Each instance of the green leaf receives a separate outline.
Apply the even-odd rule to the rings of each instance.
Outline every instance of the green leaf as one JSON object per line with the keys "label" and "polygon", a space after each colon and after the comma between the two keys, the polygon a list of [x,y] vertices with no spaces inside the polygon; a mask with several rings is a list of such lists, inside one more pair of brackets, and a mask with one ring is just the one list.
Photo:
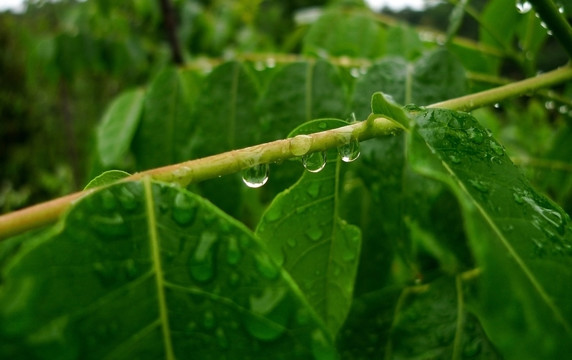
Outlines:
{"label": "green leaf", "polygon": [[[477,264],[482,270],[475,302],[472,306],[489,337],[506,357],[515,359],[526,358],[558,359],[572,353],[572,288],[561,285],[572,281],[572,229],[569,216],[560,208],[534,190],[522,174],[511,162],[502,146],[468,114],[439,109],[427,110],[412,109],[417,125],[409,138],[409,159],[414,169],[425,175],[441,180],[451,188],[459,201],[463,212],[466,233]],[[550,339],[539,343],[538,338]]]}
{"label": "green leaf", "polygon": [[462,23],[463,17],[464,17],[465,9],[468,4],[468,0],[459,0],[455,6],[450,15],[449,21],[449,25],[447,31],[447,38],[446,43],[450,43],[452,39],[457,33]]}
{"label": "green leaf", "polygon": [[93,179],[85,186],[84,190],[86,190],[110,184],[126,177],[130,176],[130,174],[126,172],[119,170],[111,170],[103,173]]}
{"label": "green leaf", "polygon": [[331,337],[289,276],[274,263],[262,245],[249,230],[201,198],[179,188],[147,180],[116,184],[84,198],[73,207],[57,226],[23,241],[17,250],[11,249],[1,268],[0,301],[0,358],[85,359],[155,359],[236,358],[266,358],[269,354],[278,359],[304,358],[335,359]]}
{"label": "green leaf", "polygon": [[385,36],[385,30],[377,24],[375,20],[369,12],[347,11],[340,7],[329,11],[323,14],[311,27],[303,41],[303,53],[314,56],[347,56],[357,58],[376,58],[383,54],[384,50]]}
{"label": "green leaf", "polygon": [[[273,258],[288,272],[304,292],[308,301],[328,326],[331,333],[334,337],[345,319],[351,303],[354,281],[359,258],[361,233],[357,227],[349,225],[338,216],[341,162],[335,150],[331,150],[326,153],[327,162],[325,168],[317,173],[305,172],[297,183],[277,196],[264,214],[255,232],[267,245]],[[291,135],[305,134],[346,125],[342,120],[323,119],[307,123],[294,130]]]}
{"label": "green leaf", "polygon": [[152,81],[145,95],[143,117],[135,137],[133,147],[139,169],[146,169],[179,162],[189,159],[189,153],[188,149],[190,142],[192,120],[191,116],[192,112],[194,95],[198,90],[198,79],[195,72],[172,68],[167,68],[159,73]]}
{"label": "green leaf", "polygon": [[240,62],[232,61],[216,67],[205,80],[196,104],[196,110],[194,114],[196,121],[193,131],[193,144],[192,149],[194,157],[202,157],[216,154],[220,152],[236,149],[256,144],[259,140],[258,119],[255,112],[255,105],[258,98],[258,90],[254,81]]}
{"label": "green leaf", "polygon": [[263,134],[262,141],[270,141],[282,139],[294,128],[305,122],[318,118],[325,118],[330,117],[343,118],[347,110],[346,92],[338,70],[331,63],[322,60],[291,63],[285,66],[278,71],[269,84],[259,104],[260,110],[261,126],[258,130]]}
{"label": "green leaf", "polygon": [[376,115],[383,115],[389,118],[394,120],[401,125],[406,129],[410,127],[410,120],[407,114],[401,106],[397,105],[391,97],[380,92],[377,92],[372,95],[371,103],[372,113]]}
{"label": "green leaf", "polygon": [[482,43],[495,47],[501,50],[506,49],[510,49],[512,46],[511,42],[513,38],[518,20],[519,15],[515,7],[515,2],[510,0],[493,0],[488,2],[484,10],[481,15],[481,25],[479,28],[480,39]]}
{"label": "green leaf", "polygon": [[386,56],[399,56],[411,61],[416,59],[422,54],[424,47],[417,31],[413,28],[403,23],[401,23],[396,26],[391,27],[387,32],[386,47]]}
{"label": "green leaf", "polygon": [[139,124],[141,111],[143,106],[144,92],[142,89],[137,89],[126,92],[122,94],[113,101],[104,114],[101,123],[97,129],[97,148],[100,160],[104,167],[108,167],[118,163],[128,150],[130,146],[136,130]]}
{"label": "green leaf", "polygon": [[371,66],[365,75],[359,78],[356,83],[352,101],[352,109],[358,119],[365,119],[369,114],[370,107],[369,100],[372,94],[379,91],[391,96],[399,104],[405,104],[428,105],[440,101],[464,95],[466,91],[466,79],[464,69],[455,57],[442,48],[427,53],[414,63],[409,63],[403,58],[385,58]]}

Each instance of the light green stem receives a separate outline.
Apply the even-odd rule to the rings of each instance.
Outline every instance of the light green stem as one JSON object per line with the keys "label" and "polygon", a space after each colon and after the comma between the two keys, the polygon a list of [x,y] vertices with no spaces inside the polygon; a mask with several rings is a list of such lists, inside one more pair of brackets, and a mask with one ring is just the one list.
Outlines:
{"label": "light green stem", "polygon": [[[259,164],[275,162],[303,155],[310,152],[321,151],[347,144],[352,137],[361,141],[396,133],[402,129],[401,125],[389,119],[380,117],[369,121],[358,122],[339,128],[307,135],[302,135],[289,139],[284,139],[194,160],[137,173],[120,181],[128,181],[139,180],[147,176],[160,181],[175,182],[184,185],[234,173]],[[429,108],[442,108],[466,111],[498,102],[510,97],[527,93],[572,79],[572,67],[565,67],[528,79],[485,91],[430,105]],[[0,216],[0,239],[54,222],[77,200],[93,192],[98,188],[79,192]]]}

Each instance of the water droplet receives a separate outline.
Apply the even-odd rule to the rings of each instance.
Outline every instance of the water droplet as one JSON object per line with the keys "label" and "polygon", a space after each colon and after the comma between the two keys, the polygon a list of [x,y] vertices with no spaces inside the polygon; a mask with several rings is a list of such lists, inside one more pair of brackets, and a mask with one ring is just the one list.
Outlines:
{"label": "water droplet", "polygon": [[211,311],[206,311],[203,316],[203,324],[206,329],[213,329],[216,323],[214,315]]}
{"label": "water droplet", "polygon": [[174,199],[172,217],[179,225],[184,226],[189,225],[195,218],[197,211],[197,207],[196,207],[192,198],[182,192],[178,192]]}
{"label": "water droplet", "polygon": [[490,146],[493,151],[496,155],[500,156],[504,155],[504,148],[499,144],[494,141],[491,140],[490,142]]}
{"label": "water droplet", "polygon": [[488,193],[490,189],[489,188],[489,184],[486,182],[482,180],[472,180],[472,179],[468,181],[472,186],[480,192],[483,193]]}
{"label": "water droplet", "polygon": [[529,12],[532,8],[532,7],[531,3],[527,1],[517,0],[516,1],[516,7],[519,13],[524,14]]}
{"label": "water droplet", "polygon": [[478,144],[482,144],[484,140],[485,137],[483,131],[477,128],[468,128],[467,131],[468,137],[473,143]]}
{"label": "water droplet", "polygon": [[360,75],[360,70],[357,68],[351,68],[350,71],[350,75],[355,78],[358,78]]}
{"label": "water droplet", "polygon": [[253,188],[258,188],[264,185],[268,180],[269,168],[268,164],[260,164],[249,168],[242,171],[242,177],[243,181],[248,187]]}
{"label": "water droplet", "polygon": [[214,266],[215,250],[214,246],[217,242],[217,236],[214,232],[206,231],[202,233],[202,234],[197,246],[194,251],[190,259],[190,273],[194,279],[200,282],[205,282],[211,279],[214,274]]}
{"label": "water droplet", "polygon": [[286,329],[284,325],[288,319],[288,311],[280,305],[287,303],[285,297],[287,293],[285,288],[269,288],[264,289],[263,293],[259,296],[251,296],[249,300],[250,302],[250,312],[245,314],[245,319],[244,323],[246,328],[249,333],[260,340],[269,341],[277,339],[284,333]]}
{"label": "water droplet", "polygon": [[360,155],[360,147],[359,142],[356,138],[351,138],[349,143],[338,147],[338,152],[343,162],[351,162],[357,159]]}
{"label": "water droplet", "polygon": [[298,135],[290,140],[289,148],[292,155],[297,156],[302,156],[306,154],[310,149],[313,142],[312,137],[307,135]]}
{"label": "water droplet", "polygon": [[241,254],[242,256],[236,237],[232,236],[228,238],[227,256],[227,260],[230,265],[236,265],[239,261],[241,258]]}
{"label": "water droplet", "polygon": [[97,277],[100,281],[103,286],[106,287],[114,285],[118,279],[118,274],[115,267],[108,261],[104,262],[97,262],[92,265],[94,271]]}
{"label": "water droplet", "polygon": [[320,240],[323,234],[323,232],[318,226],[314,225],[312,226],[306,230],[306,234],[311,240],[316,241]]}
{"label": "water droplet", "polygon": [[259,254],[255,255],[255,262],[256,268],[260,274],[264,277],[268,279],[273,280],[277,278],[280,272],[278,267],[274,264],[272,262],[268,254],[264,253]]}
{"label": "water droplet", "polygon": [[306,170],[313,173],[316,173],[320,171],[325,167],[326,163],[326,152],[315,152],[313,153],[304,155],[302,158],[302,162]]}
{"label": "water droplet", "polygon": [[219,327],[219,328],[216,329],[215,334],[217,341],[218,344],[221,348],[226,349],[227,349],[229,344],[225,333],[223,329]]}
{"label": "water droplet", "polygon": [[121,205],[125,210],[129,210],[130,211],[135,210],[138,206],[139,204],[137,198],[133,192],[129,190],[130,189],[126,187],[122,187],[118,196],[119,201]]}
{"label": "water droplet", "polygon": [[269,68],[274,68],[276,65],[276,60],[273,58],[271,57],[266,59],[266,66]]}
{"label": "water droplet", "polygon": [[99,233],[106,236],[123,236],[127,235],[129,229],[123,217],[118,213],[114,213],[109,216],[93,215],[90,219],[90,223],[93,229]]}
{"label": "water droplet", "polygon": [[296,239],[292,237],[287,239],[287,244],[292,248],[296,247],[297,243]]}
{"label": "water droplet", "polygon": [[324,122],[320,122],[318,125],[319,128],[323,130],[327,129],[327,124]]}
{"label": "water droplet", "polygon": [[276,221],[282,217],[282,208],[278,206],[271,206],[265,214],[265,219],[270,222]]}
{"label": "water droplet", "polygon": [[260,71],[262,71],[266,69],[265,65],[262,61],[258,61],[256,62],[255,62],[254,66],[255,70]]}
{"label": "water droplet", "polygon": [[456,155],[452,154],[454,155],[450,155],[449,158],[450,159],[452,163],[456,164],[460,164],[461,163],[461,159]]}
{"label": "water droplet", "polygon": [[308,185],[306,190],[309,195],[313,198],[315,198],[319,195],[320,189],[320,182],[315,181]]}

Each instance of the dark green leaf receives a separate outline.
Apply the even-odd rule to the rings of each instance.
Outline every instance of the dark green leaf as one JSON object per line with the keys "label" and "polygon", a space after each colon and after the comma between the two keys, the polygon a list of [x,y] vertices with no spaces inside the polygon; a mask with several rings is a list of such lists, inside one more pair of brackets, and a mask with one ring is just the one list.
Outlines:
{"label": "dark green leaf", "polygon": [[[564,211],[534,190],[516,167],[511,163],[502,146],[468,114],[436,109],[426,111],[414,110],[417,127],[411,134],[409,141],[409,158],[412,165],[420,173],[439,179],[448,185],[458,198],[464,215],[466,232],[477,264],[482,269],[475,308],[480,321],[491,339],[504,355],[510,358],[529,358],[558,359],[572,353],[572,288],[561,284],[572,281],[572,228],[569,217]],[[550,339],[541,343],[534,339]],[[521,345],[515,348],[515,341]]]}
{"label": "dark green leaf", "polygon": [[[316,173],[305,172],[297,183],[277,196],[264,214],[255,233],[267,244],[273,258],[286,269],[304,292],[308,301],[328,326],[331,333],[334,337],[345,319],[351,303],[354,281],[359,258],[361,233],[357,227],[349,225],[338,216],[339,209],[340,173],[341,161],[334,149],[325,153],[328,160],[324,169]],[[304,124],[295,130],[291,135],[306,134],[346,125],[342,120],[323,119]]]}
{"label": "dark green leaf", "polygon": [[405,104],[428,105],[440,101],[464,95],[466,91],[466,83],[464,69],[452,54],[442,49],[437,49],[426,54],[416,62],[412,64],[401,58],[385,58],[369,68],[367,73],[357,80],[352,102],[352,109],[358,119],[366,119],[370,111],[369,102],[365,99],[370,99],[372,94],[379,91],[389,95],[399,104]]}
{"label": "dark green leaf", "polygon": [[105,172],[91,180],[85,187],[84,190],[86,190],[110,184],[126,177],[130,176],[130,174],[126,172],[119,170],[111,170]]}
{"label": "dark green leaf", "polygon": [[135,137],[133,146],[139,169],[146,169],[178,162],[189,159],[188,148],[190,141],[192,121],[191,117],[194,95],[198,90],[196,76],[193,72],[172,68],[167,68],[159,73],[152,81],[145,95],[143,117]]}
{"label": "dark green leaf", "polygon": [[383,54],[384,50],[385,31],[380,27],[369,13],[353,11],[349,12],[342,8],[336,8],[323,14],[317,22],[313,24],[304,39],[304,45],[303,52],[308,55],[333,56],[346,56],[360,58],[376,58]]}
{"label": "dark green leaf", "polygon": [[328,332],[287,274],[278,267],[250,231],[199,197],[179,188],[146,180],[114,185],[84,198],[76,204],[58,226],[38,236],[30,237],[15,251],[11,251],[1,270],[0,305],[0,357],[7,359],[175,359],[237,358],[246,359],[276,358],[280,359],[303,358],[332,359],[336,357]]}
{"label": "dark green leaf", "polygon": [[130,146],[136,130],[139,124],[141,111],[143,106],[144,91],[140,89],[128,91],[122,94],[113,101],[103,116],[102,121],[97,130],[97,146],[99,157],[103,166],[108,167],[118,163],[128,150]]}
{"label": "dark green leaf", "polygon": [[313,119],[330,117],[343,118],[346,112],[346,93],[337,69],[328,62],[321,60],[294,63],[287,65],[278,71],[270,83],[268,89],[264,94],[260,104],[261,128],[257,130],[262,134],[262,141],[270,141],[285,138],[292,129],[303,123]]}

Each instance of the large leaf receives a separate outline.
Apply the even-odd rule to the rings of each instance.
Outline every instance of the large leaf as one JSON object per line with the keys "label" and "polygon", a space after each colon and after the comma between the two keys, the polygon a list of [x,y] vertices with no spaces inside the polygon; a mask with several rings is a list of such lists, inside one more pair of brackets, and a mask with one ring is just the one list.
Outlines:
{"label": "large leaf", "polygon": [[332,358],[334,354],[328,332],[287,274],[274,263],[264,248],[250,231],[201,198],[182,189],[147,180],[114,185],[81,199],[56,227],[18,242],[16,249],[8,240],[9,249],[2,256],[0,298],[0,358],[7,359],[201,359],[211,358],[248,359],[279,358]]}
{"label": "large leaf", "polygon": [[262,140],[269,141],[285,138],[292,129],[311,119],[332,117],[343,118],[346,112],[346,93],[338,71],[331,63],[321,60],[292,63],[280,69],[274,76],[261,100],[260,109]]}
{"label": "large leaf", "polygon": [[466,232],[477,263],[482,270],[474,308],[487,334],[507,358],[562,359],[572,353],[572,287],[567,285],[572,281],[572,228],[569,217],[564,211],[534,190],[516,167],[511,163],[502,146],[468,114],[437,109],[429,110],[413,109],[418,127],[409,136],[410,162],[417,171],[440,180],[447,184],[457,196],[463,211]]}
{"label": "large leaf", "polygon": [[219,65],[205,80],[196,104],[196,110],[193,117],[197,120],[193,130],[193,157],[202,157],[256,144],[259,140],[258,133],[258,119],[255,113],[255,106],[258,96],[258,90],[254,82],[241,63],[234,61]]}
{"label": "large leaf", "polygon": [[365,75],[357,79],[352,101],[352,109],[358,119],[365,119],[369,114],[369,100],[372,94],[379,91],[392,96],[396,103],[405,104],[413,103],[419,105],[428,105],[440,101],[463,95],[466,90],[466,82],[464,70],[456,58],[444,49],[438,49],[424,55],[414,63],[408,63],[405,59],[397,57],[385,58],[371,66]]}
{"label": "large leaf", "polygon": [[128,91],[122,94],[114,100],[105,113],[101,123],[97,130],[97,147],[99,157],[103,166],[108,167],[118,163],[128,150],[140,120],[140,116],[143,105],[144,91],[140,89]]}
{"label": "large leaf", "polygon": [[143,117],[133,143],[134,152],[140,169],[146,169],[179,162],[188,159],[189,153],[188,149],[190,141],[191,117],[194,97],[198,90],[198,76],[193,71],[171,68],[167,68],[159,73],[152,81],[145,95]]}
{"label": "large leaf", "polygon": [[[349,225],[338,216],[340,199],[340,172],[341,162],[335,150],[326,153],[328,161],[324,169],[316,173],[305,172],[297,183],[277,196],[264,214],[255,233],[267,244],[273,258],[284,267],[303,290],[308,301],[316,310],[326,323],[332,335],[335,335],[345,319],[351,303],[354,281],[359,258],[360,246],[360,232],[357,227]],[[290,135],[309,133],[345,125],[344,121],[325,119],[303,124]]]}
{"label": "large leaf", "polygon": [[304,39],[304,45],[303,52],[310,55],[331,56],[346,56],[358,58],[376,58],[383,54],[385,39],[385,33],[383,28],[379,26],[371,14],[367,12],[349,11],[341,7],[330,10],[323,14],[316,23],[313,24]]}

